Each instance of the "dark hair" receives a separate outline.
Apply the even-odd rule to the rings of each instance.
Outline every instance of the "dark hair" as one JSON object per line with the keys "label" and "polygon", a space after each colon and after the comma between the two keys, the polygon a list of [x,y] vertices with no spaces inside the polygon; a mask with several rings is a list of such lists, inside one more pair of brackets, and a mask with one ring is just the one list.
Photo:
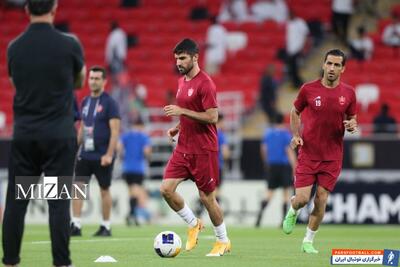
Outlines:
{"label": "dark hair", "polygon": [[90,71],[97,72],[101,72],[102,74],[103,79],[106,79],[106,70],[105,68],[101,66],[95,65],[96,66],[92,66],[90,69]]}
{"label": "dark hair", "polygon": [[333,50],[329,50],[325,55],[324,62],[326,62],[328,56],[330,55],[334,56],[338,56],[342,57],[342,66],[345,66],[346,60],[346,56],[344,52],[342,50],[338,49],[331,49]]}
{"label": "dark hair", "polygon": [[115,30],[115,29],[119,28],[119,25],[117,21],[113,21],[110,23],[110,27],[111,31]]}
{"label": "dark hair", "polygon": [[271,122],[278,124],[279,124],[283,123],[284,119],[284,118],[283,114],[278,112],[279,113],[276,113],[273,117],[273,121]]}
{"label": "dark hair", "polygon": [[199,53],[199,49],[197,43],[191,39],[187,38],[184,39],[176,45],[173,51],[174,54],[177,54],[186,53],[193,56],[194,55]]}
{"label": "dark hair", "polygon": [[357,33],[360,35],[364,35],[366,31],[365,27],[364,26],[361,26],[357,27]]}
{"label": "dark hair", "polygon": [[56,0],[27,0],[27,6],[29,11],[32,15],[39,16],[46,14],[50,12],[54,6],[56,2]]}

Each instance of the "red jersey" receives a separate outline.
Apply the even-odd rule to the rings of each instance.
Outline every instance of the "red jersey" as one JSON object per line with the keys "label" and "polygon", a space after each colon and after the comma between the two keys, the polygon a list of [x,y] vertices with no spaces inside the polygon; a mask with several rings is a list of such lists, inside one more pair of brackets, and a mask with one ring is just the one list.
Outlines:
{"label": "red jersey", "polygon": [[317,80],[304,84],[301,88],[299,93],[294,103],[295,108],[301,113],[301,120],[303,127],[301,134],[304,144],[299,151],[299,159],[303,159],[323,161],[338,160],[342,160],[343,152],[343,138],[345,129],[343,122],[347,115],[351,116],[356,114],[356,98],[354,88],[346,84],[341,82],[334,88],[328,88],[322,85],[321,80]]}
{"label": "red jersey", "polygon": [[[176,102],[179,107],[198,112],[204,112],[208,109],[217,107],[216,92],[216,86],[209,76],[205,72],[201,71],[192,79],[186,82],[184,77],[180,78],[178,82],[178,90],[176,96]],[[178,142],[176,149],[179,153],[196,154],[207,154],[207,151],[218,151],[218,146],[216,124],[205,124],[185,116],[180,116],[180,126]]]}

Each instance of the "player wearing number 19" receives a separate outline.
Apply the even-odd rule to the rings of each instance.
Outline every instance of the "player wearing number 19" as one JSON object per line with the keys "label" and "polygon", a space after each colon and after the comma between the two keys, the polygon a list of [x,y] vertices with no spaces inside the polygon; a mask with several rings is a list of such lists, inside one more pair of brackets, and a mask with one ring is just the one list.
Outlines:
{"label": "player wearing number 19", "polygon": [[[345,55],[341,50],[335,49],[326,53],[323,65],[323,78],[303,85],[295,101],[290,117],[290,123],[293,136],[291,143],[292,148],[300,147],[297,167],[295,173],[295,194],[291,200],[291,206],[283,222],[283,230],[287,235],[292,232],[301,208],[305,206],[310,200],[311,191],[314,184],[317,184],[313,210],[309,217],[309,221],[305,237],[301,248],[304,253],[318,253],[313,244],[314,237],[324,216],[327,201],[329,193],[333,191],[342,167],[343,147],[343,138],[345,129],[352,134],[357,130],[356,111],[356,96],[352,87],[340,81],[340,76],[344,72],[346,59]],[[303,124],[303,129],[300,133],[301,124]]]}

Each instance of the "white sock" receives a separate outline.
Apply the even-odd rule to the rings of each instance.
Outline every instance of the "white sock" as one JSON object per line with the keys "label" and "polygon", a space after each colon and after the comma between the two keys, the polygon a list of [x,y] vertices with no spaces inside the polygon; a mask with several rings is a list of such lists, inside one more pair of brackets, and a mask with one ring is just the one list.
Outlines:
{"label": "white sock", "polygon": [[306,234],[303,240],[303,242],[313,242],[315,235],[317,232],[318,231],[313,231],[308,227],[307,226],[306,233]]}
{"label": "white sock", "polygon": [[106,220],[102,220],[101,225],[103,226],[108,230],[110,230],[111,226],[111,221],[109,220],[104,221]]}
{"label": "white sock", "polygon": [[72,217],[72,222],[74,225],[76,227],[80,229],[81,227],[81,221],[80,217]]}
{"label": "white sock", "polygon": [[296,210],[292,208],[294,207],[290,206],[289,213],[294,214],[296,214],[296,216],[299,215],[301,209]]}
{"label": "white sock", "polygon": [[178,215],[188,224],[192,227],[195,227],[197,224],[197,219],[194,214],[192,210],[188,207],[186,203],[184,203],[184,208],[178,211],[177,210]]}
{"label": "white sock", "polygon": [[227,234],[226,225],[225,227],[224,221],[221,225],[217,226],[213,226],[214,230],[217,240],[221,242],[226,243],[229,241]]}

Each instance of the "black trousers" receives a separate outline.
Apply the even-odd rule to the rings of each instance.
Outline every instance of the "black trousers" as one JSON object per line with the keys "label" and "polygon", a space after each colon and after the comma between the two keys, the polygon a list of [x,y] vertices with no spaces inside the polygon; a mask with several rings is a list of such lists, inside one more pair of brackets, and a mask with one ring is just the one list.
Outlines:
{"label": "black trousers", "polygon": [[[76,139],[72,138],[70,139],[30,140],[13,140],[11,146],[11,150],[9,162],[9,182],[8,184],[2,232],[3,260],[3,264],[14,265],[20,263],[20,251],[24,228],[24,222],[29,200],[16,200],[15,192],[16,176],[39,176],[43,173],[47,176],[73,176],[74,161],[77,148]],[[48,200],[49,212],[49,219],[52,254],[54,266],[71,265],[69,246],[70,234],[69,228],[70,220],[70,200]]]}
{"label": "black trousers", "polygon": [[289,77],[293,85],[294,86],[298,89],[302,86],[303,82],[303,81],[299,73],[299,61],[301,54],[299,51],[298,53],[297,53],[293,55],[288,55],[287,58],[287,65]]}

